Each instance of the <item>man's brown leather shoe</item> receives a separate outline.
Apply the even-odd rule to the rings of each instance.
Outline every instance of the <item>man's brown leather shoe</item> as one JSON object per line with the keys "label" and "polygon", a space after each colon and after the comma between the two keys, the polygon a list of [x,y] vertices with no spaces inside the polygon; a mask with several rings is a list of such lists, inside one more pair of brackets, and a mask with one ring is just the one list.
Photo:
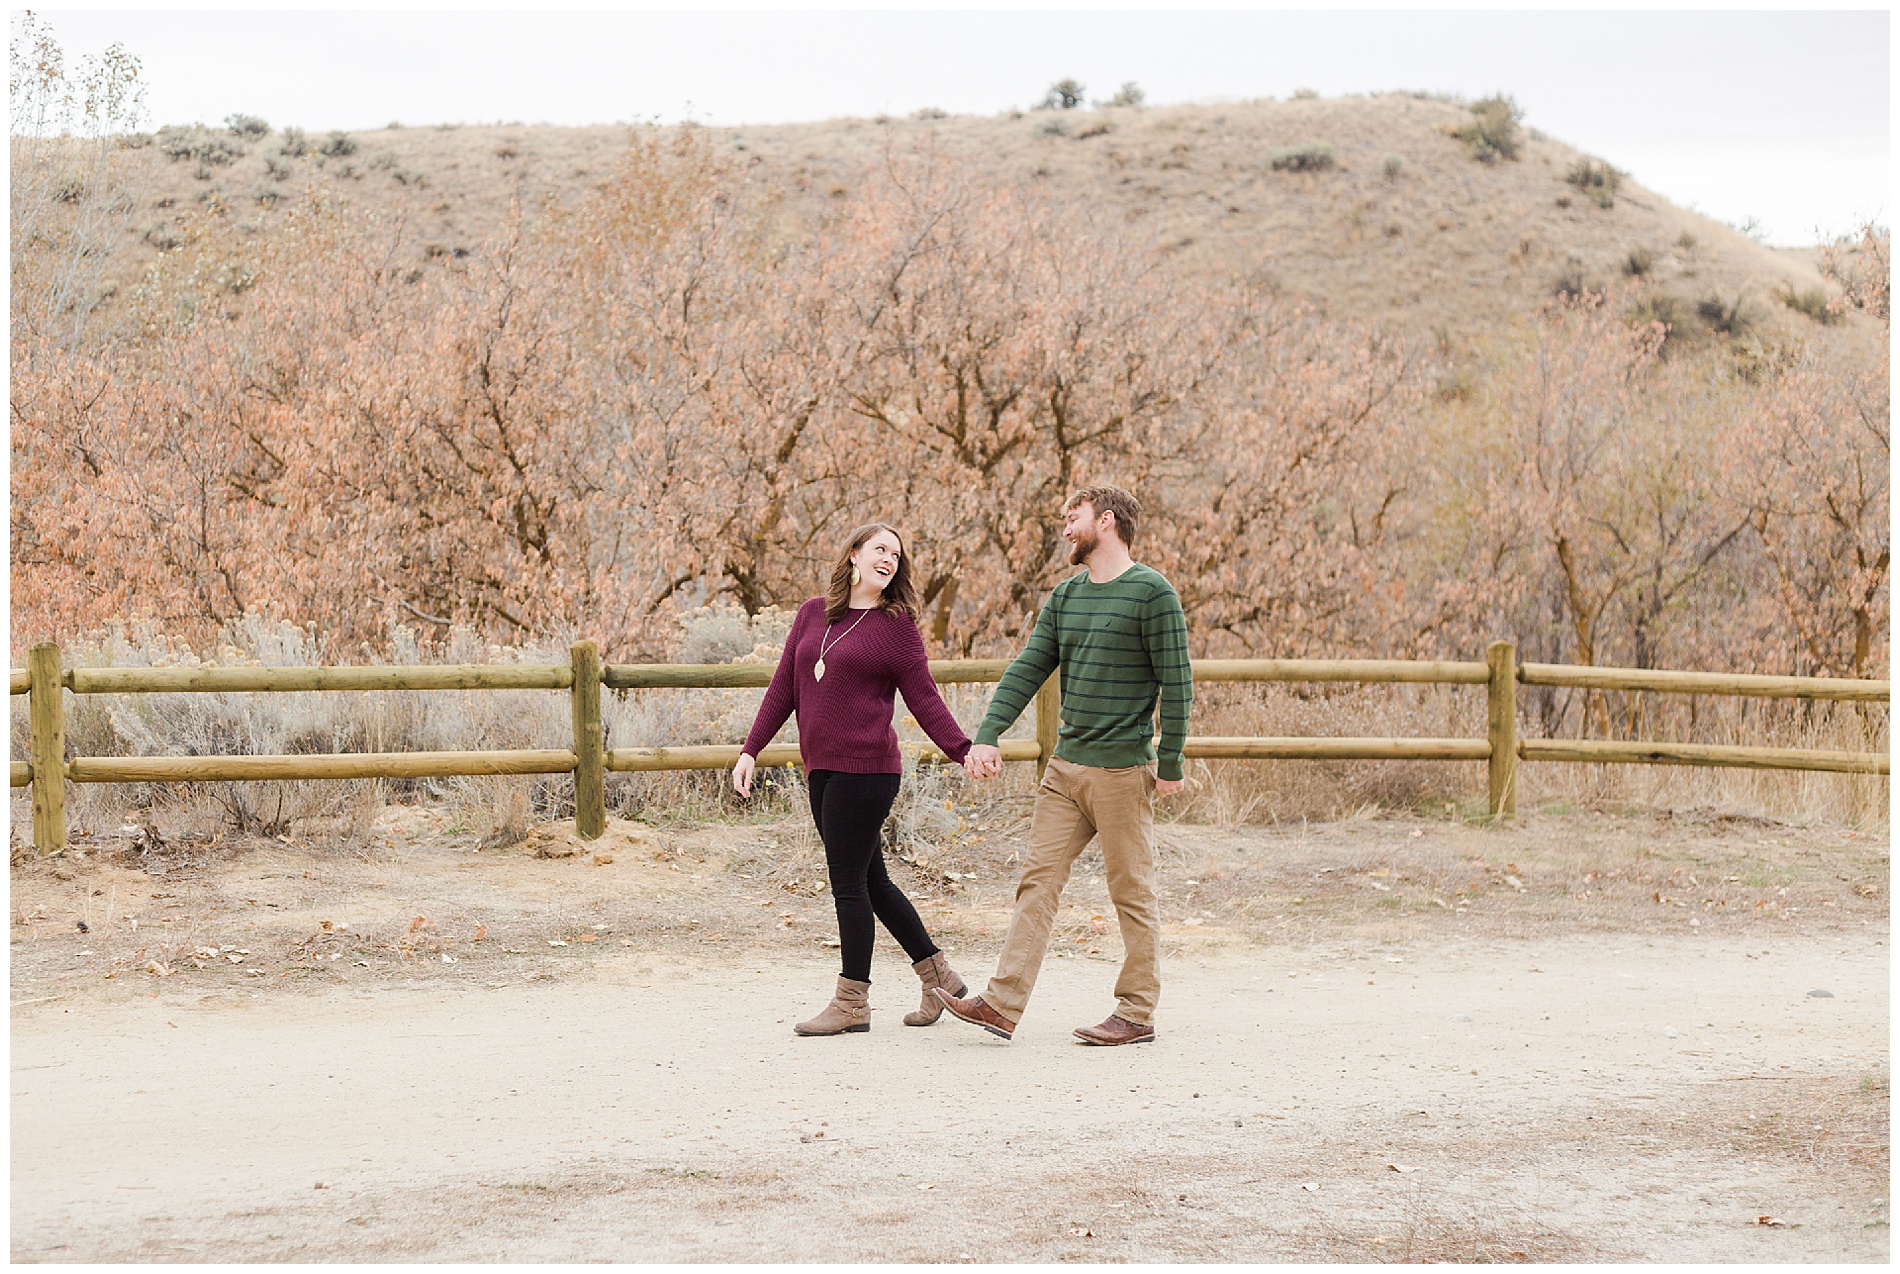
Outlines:
{"label": "man's brown leather shoe", "polygon": [[935,987],[932,992],[950,1013],[961,1020],[979,1026],[1007,1041],[1012,1038],[1014,1025],[977,996],[961,999],[949,994],[942,987]]}
{"label": "man's brown leather shoe", "polygon": [[1150,1041],[1156,1037],[1152,1025],[1134,1023],[1113,1014],[1099,1026],[1078,1028],[1072,1033],[1087,1044],[1102,1046],[1129,1044]]}

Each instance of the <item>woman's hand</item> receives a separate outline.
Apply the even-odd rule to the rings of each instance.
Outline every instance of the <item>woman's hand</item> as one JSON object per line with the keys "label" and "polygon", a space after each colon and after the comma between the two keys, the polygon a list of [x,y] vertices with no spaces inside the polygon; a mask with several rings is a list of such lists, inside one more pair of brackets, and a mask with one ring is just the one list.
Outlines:
{"label": "woman's hand", "polygon": [[732,772],[732,780],[734,788],[740,795],[749,797],[756,761],[752,755],[742,753]]}

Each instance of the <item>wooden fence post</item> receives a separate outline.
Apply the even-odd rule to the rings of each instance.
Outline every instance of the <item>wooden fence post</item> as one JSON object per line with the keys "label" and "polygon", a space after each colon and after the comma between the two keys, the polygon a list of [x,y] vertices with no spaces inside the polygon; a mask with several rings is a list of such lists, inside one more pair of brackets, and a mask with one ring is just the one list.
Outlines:
{"label": "wooden fence post", "polygon": [[1037,743],[1039,751],[1037,761],[1039,782],[1055,750],[1058,740],[1060,721],[1060,684],[1061,672],[1059,668],[1044,681],[1035,698]]}
{"label": "wooden fence post", "polygon": [[583,641],[571,646],[572,685],[571,698],[575,758],[574,787],[576,835],[584,841],[601,838],[606,828],[604,781],[604,735],[601,717],[601,662],[597,646],[593,642]]}
{"label": "wooden fence post", "polygon": [[43,856],[63,849],[67,842],[67,826],[64,805],[65,785],[64,724],[61,652],[58,645],[50,642],[33,645],[29,658],[29,708],[31,736],[33,830],[35,850]]}
{"label": "wooden fence post", "polygon": [[1487,735],[1491,753],[1488,764],[1488,808],[1492,819],[1513,817],[1516,813],[1516,780],[1518,767],[1515,693],[1517,674],[1514,644],[1504,641],[1490,643],[1487,652],[1488,677],[1487,688]]}

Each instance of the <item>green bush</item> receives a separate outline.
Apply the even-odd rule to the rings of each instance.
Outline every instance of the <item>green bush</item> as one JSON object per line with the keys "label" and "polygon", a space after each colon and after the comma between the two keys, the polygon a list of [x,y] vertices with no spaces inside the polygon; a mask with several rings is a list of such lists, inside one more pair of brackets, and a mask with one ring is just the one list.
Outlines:
{"label": "green bush", "polygon": [[358,149],[358,145],[348,133],[340,130],[332,130],[325,140],[316,147],[317,152],[327,157],[342,157],[354,154]]}
{"label": "green bush", "polygon": [[1626,318],[1632,325],[1640,327],[1659,323],[1664,333],[1661,352],[1666,355],[1676,353],[1694,332],[1689,322],[1690,314],[1685,302],[1681,298],[1666,294],[1655,294],[1646,297],[1631,308]]}
{"label": "green bush", "polygon": [[227,137],[214,133],[200,125],[187,126],[167,126],[160,129],[155,139],[160,150],[175,162],[191,159],[197,161],[201,170],[209,166],[227,165],[245,154],[244,147]]}
{"label": "green bush", "polygon": [[1276,149],[1269,154],[1269,165],[1275,171],[1308,172],[1327,171],[1335,166],[1335,152],[1329,144],[1310,142],[1301,145]]}
{"label": "green bush", "polygon": [[1522,119],[1522,112],[1512,98],[1500,93],[1474,103],[1469,107],[1473,121],[1450,130],[1452,136],[1471,146],[1473,157],[1488,165],[1518,158],[1519,144],[1518,125]]}
{"label": "green bush", "polygon": [[1319,93],[1315,90],[1311,88],[1297,88],[1292,95],[1293,100],[1312,100],[1319,98]]}
{"label": "green bush", "polygon": [[1382,162],[1382,173],[1386,179],[1392,180],[1400,176],[1403,170],[1403,161],[1398,155],[1387,155]]}
{"label": "green bush", "polygon": [[298,158],[305,154],[309,148],[304,131],[297,127],[287,127],[282,133],[279,148],[280,155],[292,158]]}
{"label": "green bush", "polygon": [[1654,267],[1655,261],[1654,253],[1648,247],[1638,246],[1627,253],[1622,266],[1623,273],[1634,278],[1639,278],[1649,274]]}
{"label": "green bush", "polygon": [[267,135],[271,130],[267,122],[259,117],[241,113],[233,113],[225,118],[225,125],[233,135],[246,138],[257,138]]}
{"label": "green bush", "polygon": [[1083,104],[1085,92],[1085,86],[1073,78],[1065,77],[1050,86],[1038,109],[1054,109],[1071,110]]}
{"label": "green bush", "polygon": [[1824,289],[1816,288],[1798,290],[1789,282],[1785,281],[1775,289],[1774,294],[1785,306],[1823,325],[1832,325],[1841,319],[1841,309],[1832,303]]}
{"label": "green bush", "polygon": [[1754,315],[1739,293],[1733,303],[1726,303],[1718,296],[1711,296],[1699,302],[1696,307],[1697,316],[1712,332],[1732,337],[1740,337],[1748,333],[1754,327]]}
{"label": "green bush", "polygon": [[1565,178],[1567,182],[1592,199],[1601,208],[1608,209],[1613,207],[1623,174],[1609,164],[1584,158],[1577,161]]}
{"label": "green bush", "polygon": [[1592,287],[1588,282],[1580,265],[1573,262],[1570,268],[1552,284],[1552,294],[1560,300],[1569,301],[1575,300],[1604,291],[1599,287]]}
{"label": "green bush", "polygon": [[1104,104],[1109,107],[1141,107],[1145,101],[1145,93],[1135,81],[1129,81],[1122,84],[1118,91]]}

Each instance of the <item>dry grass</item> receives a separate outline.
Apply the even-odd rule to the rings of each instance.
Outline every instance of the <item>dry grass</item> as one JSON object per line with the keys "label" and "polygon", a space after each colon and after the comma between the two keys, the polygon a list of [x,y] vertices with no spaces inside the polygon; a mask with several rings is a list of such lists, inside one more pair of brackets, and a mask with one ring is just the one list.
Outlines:
{"label": "dry grass", "polygon": [[[1677,207],[1626,181],[1612,208],[1599,208],[1565,183],[1582,154],[1534,132],[1520,138],[1519,159],[1483,165],[1449,131],[1473,120],[1464,103],[1425,95],[1389,93],[1370,96],[1066,112],[1062,133],[1046,132],[1047,113],[822,122],[706,130],[721,155],[782,195],[782,233],[796,235],[882,163],[887,149],[929,145],[966,158],[991,182],[1031,182],[1062,204],[1151,234],[1184,270],[1210,274],[1261,274],[1345,317],[1396,322],[1415,334],[1486,327],[1542,304],[1551,280],[1571,269],[1592,280],[1613,280],[1639,245],[1675,244],[1655,256],[1650,276],[1660,287],[1766,297],[1777,285],[1816,290],[1822,281],[1808,255],[1765,248],[1728,227]],[[178,214],[217,199],[265,236],[305,184],[326,184],[359,204],[406,217],[415,265],[449,269],[500,230],[516,192],[530,218],[606,179],[625,141],[625,129],[470,125],[452,128],[374,130],[355,134],[359,152],[344,158],[286,160],[276,154],[282,133],[247,144],[247,153],[214,170],[171,161],[155,146],[127,154],[139,209],[119,266],[129,284],[164,243],[176,242]],[[1275,171],[1275,154],[1311,144],[1329,148],[1335,163],[1324,172]],[[1772,324],[1809,327],[1807,319],[1778,307]],[[260,193],[284,196],[274,207],[258,201]],[[1853,324],[1871,341],[1874,324]]]}

